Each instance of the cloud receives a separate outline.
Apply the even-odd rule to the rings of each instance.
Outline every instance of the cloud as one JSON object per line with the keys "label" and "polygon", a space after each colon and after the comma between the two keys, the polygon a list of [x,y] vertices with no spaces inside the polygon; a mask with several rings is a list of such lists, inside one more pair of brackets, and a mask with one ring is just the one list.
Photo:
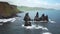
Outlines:
{"label": "cloud", "polygon": [[[54,3],[51,3],[52,0],[50,2],[47,0],[7,0],[9,1],[5,0],[0,0],[1,1],[6,1],[10,3],[11,4],[13,4],[19,6],[24,6],[35,7],[40,7],[49,8],[60,9],[59,5],[60,7],[60,3],[56,2],[57,3],[52,2]],[[48,1],[48,2],[47,3],[47,1]]]}

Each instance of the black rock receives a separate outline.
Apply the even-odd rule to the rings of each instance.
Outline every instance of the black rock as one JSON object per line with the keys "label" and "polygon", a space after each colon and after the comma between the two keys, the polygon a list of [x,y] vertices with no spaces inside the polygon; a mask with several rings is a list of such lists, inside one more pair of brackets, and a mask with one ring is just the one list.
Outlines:
{"label": "black rock", "polygon": [[37,11],[36,16],[37,17],[39,17],[39,13]]}
{"label": "black rock", "polygon": [[31,22],[25,21],[24,27],[25,26],[31,26]]}
{"label": "black rock", "polygon": [[37,12],[35,17],[34,20],[35,21],[39,21],[39,13]]}
{"label": "black rock", "polygon": [[48,21],[48,15],[45,16],[46,21]]}
{"label": "black rock", "polygon": [[48,21],[48,14],[46,17],[43,13],[42,16],[38,19],[41,21]]}
{"label": "black rock", "polygon": [[30,21],[31,19],[28,14],[29,13],[26,13],[24,19],[24,21]]}

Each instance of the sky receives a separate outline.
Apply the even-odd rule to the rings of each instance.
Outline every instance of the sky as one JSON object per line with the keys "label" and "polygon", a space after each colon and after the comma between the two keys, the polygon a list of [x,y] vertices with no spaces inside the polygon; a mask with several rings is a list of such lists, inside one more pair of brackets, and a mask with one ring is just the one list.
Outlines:
{"label": "sky", "polygon": [[60,0],[0,0],[1,1],[6,1],[10,3],[11,4],[13,4],[19,6],[23,6],[36,7],[40,7],[49,8],[60,9]]}

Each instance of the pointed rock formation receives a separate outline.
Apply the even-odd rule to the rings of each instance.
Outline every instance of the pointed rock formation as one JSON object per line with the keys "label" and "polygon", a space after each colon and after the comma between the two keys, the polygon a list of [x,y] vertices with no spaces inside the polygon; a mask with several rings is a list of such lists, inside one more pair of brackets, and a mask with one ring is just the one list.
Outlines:
{"label": "pointed rock formation", "polygon": [[37,17],[39,17],[39,13],[37,11],[36,16]]}
{"label": "pointed rock formation", "polygon": [[48,14],[46,17],[43,13],[42,15],[39,19],[41,20],[39,21],[48,21]]}
{"label": "pointed rock formation", "polygon": [[30,21],[31,19],[28,14],[30,13],[26,13],[24,19],[24,21]]}
{"label": "pointed rock formation", "polygon": [[39,13],[37,12],[35,17],[34,20],[35,21],[39,21]]}
{"label": "pointed rock formation", "polygon": [[45,16],[46,21],[48,21],[48,15]]}
{"label": "pointed rock formation", "polygon": [[28,14],[29,13],[26,13],[24,18],[25,24],[23,25],[27,26],[31,26],[31,22],[28,22],[31,20]]}
{"label": "pointed rock formation", "polygon": [[34,17],[34,21],[48,21],[48,14],[46,17],[45,14],[41,14],[43,15],[39,18],[39,15],[37,11],[35,18]]}
{"label": "pointed rock formation", "polygon": [[43,13],[41,17],[42,19],[43,22],[45,19],[45,15]]}

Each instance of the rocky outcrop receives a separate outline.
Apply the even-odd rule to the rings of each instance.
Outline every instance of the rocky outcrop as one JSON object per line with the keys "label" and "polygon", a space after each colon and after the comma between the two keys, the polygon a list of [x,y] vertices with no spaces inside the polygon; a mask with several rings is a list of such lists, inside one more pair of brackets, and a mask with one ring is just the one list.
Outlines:
{"label": "rocky outcrop", "polygon": [[11,17],[16,15],[16,14],[19,10],[18,11],[17,6],[11,5],[7,2],[0,2],[0,17],[5,18]]}
{"label": "rocky outcrop", "polygon": [[[48,22],[48,15],[45,16],[43,13],[42,15],[39,19],[39,15],[37,11],[35,18],[34,17],[34,21],[46,22]],[[31,26],[31,22],[29,21],[33,20],[29,17],[28,13],[26,13],[24,18],[25,24],[23,25],[27,26]]]}
{"label": "rocky outcrop", "polygon": [[35,18],[34,17],[34,21],[48,21],[48,15],[45,16],[43,13],[42,15],[39,19],[39,15],[37,11]]}
{"label": "rocky outcrop", "polygon": [[39,21],[39,15],[37,11],[35,18],[34,17],[34,21]]}
{"label": "rocky outcrop", "polygon": [[25,26],[31,26],[31,22],[29,22],[31,19],[28,14],[29,13],[26,13],[24,18],[25,24]]}
{"label": "rocky outcrop", "polygon": [[[35,17],[34,20],[35,21],[48,21],[48,15],[45,16],[43,13],[41,17],[39,17],[39,13],[37,12]],[[24,19],[24,21],[30,21],[33,20],[29,17],[28,13],[26,13]]]}
{"label": "rocky outcrop", "polygon": [[45,16],[43,13],[41,17],[40,16],[40,21],[48,21],[48,15]]}
{"label": "rocky outcrop", "polygon": [[24,19],[24,21],[30,21],[31,19],[28,14],[29,13],[26,13]]}
{"label": "rocky outcrop", "polygon": [[39,16],[37,11],[36,17],[35,15],[34,21],[48,21],[48,15],[45,16],[43,13],[42,15],[39,19],[38,15]]}
{"label": "rocky outcrop", "polygon": [[31,22],[25,21],[24,27],[25,26],[31,26]]}

